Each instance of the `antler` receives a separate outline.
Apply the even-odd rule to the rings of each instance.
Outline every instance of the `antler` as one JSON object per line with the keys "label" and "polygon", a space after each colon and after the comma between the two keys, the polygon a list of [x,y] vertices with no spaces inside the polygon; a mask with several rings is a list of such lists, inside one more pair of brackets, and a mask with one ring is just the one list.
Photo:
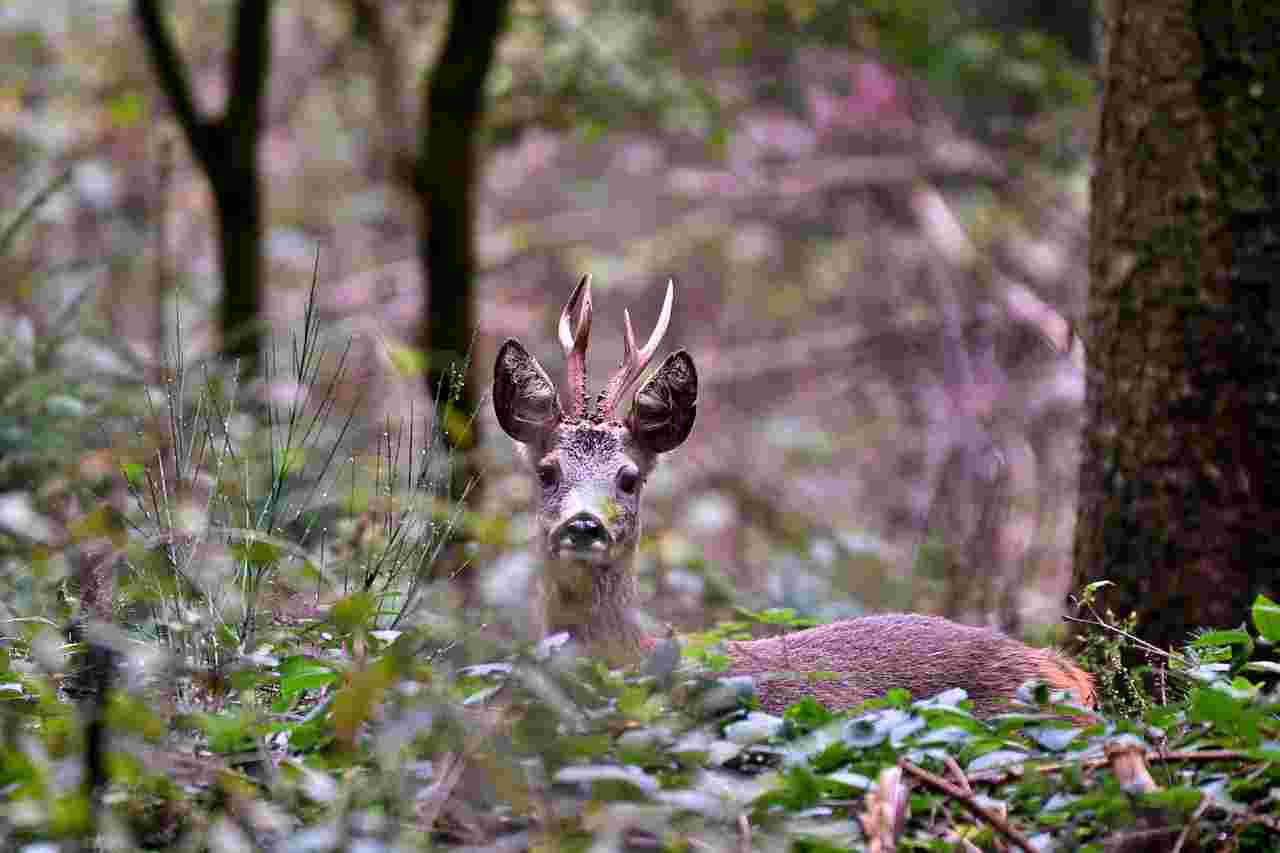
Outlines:
{"label": "antler", "polygon": [[654,329],[645,345],[637,351],[629,311],[624,311],[625,327],[624,352],[623,359],[617,371],[609,381],[598,402],[596,418],[603,421],[611,419],[617,405],[629,387],[640,377],[658,348],[669,324],[674,295],[674,283],[670,279],[660,315]]}
{"label": "antler", "polygon": [[[585,274],[572,292],[561,313],[559,324],[559,339],[566,358],[569,402],[568,409],[570,418],[577,419],[585,415],[587,399],[585,358],[591,322],[592,308],[590,289],[591,275]],[[573,316],[576,310],[577,314],[576,323]]]}

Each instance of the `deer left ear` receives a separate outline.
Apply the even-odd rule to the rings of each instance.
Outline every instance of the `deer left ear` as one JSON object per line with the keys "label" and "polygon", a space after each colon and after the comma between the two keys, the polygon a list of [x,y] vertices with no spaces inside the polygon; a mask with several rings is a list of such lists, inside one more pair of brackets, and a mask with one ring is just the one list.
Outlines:
{"label": "deer left ear", "polygon": [[635,394],[627,425],[634,439],[644,447],[655,453],[664,453],[674,449],[684,442],[690,433],[696,416],[697,374],[693,359],[686,351],[682,350],[668,356],[657,371]]}
{"label": "deer left ear", "polygon": [[510,338],[501,347],[495,365],[493,392],[493,404],[498,421],[505,432],[519,442],[528,443],[534,441],[554,428],[563,415],[555,387],[537,360],[516,340]]}

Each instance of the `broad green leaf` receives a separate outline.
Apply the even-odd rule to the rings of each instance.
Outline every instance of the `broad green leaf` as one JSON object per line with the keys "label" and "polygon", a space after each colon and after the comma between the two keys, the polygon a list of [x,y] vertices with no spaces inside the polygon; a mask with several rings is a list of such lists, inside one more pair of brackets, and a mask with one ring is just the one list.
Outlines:
{"label": "broad green leaf", "polygon": [[1280,603],[1273,601],[1264,595],[1259,594],[1252,605],[1252,615],[1254,623],[1262,637],[1270,643],[1280,643]]}
{"label": "broad green leaf", "polygon": [[1260,735],[1259,726],[1262,721],[1261,711],[1246,700],[1239,699],[1224,690],[1213,687],[1196,688],[1192,693],[1188,718],[1194,722],[1209,722],[1226,734],[1241,738],[1248,745],[1256,743]]}
{"label": "broad green leaf", "polygon": [[299,655],[288,658],[281,666],[280,690],[282,698],[288,699],[300,692],[309,689],[316,689],[336,682],[340,676],[333,668],[311,657]]}
{"label": "broad green leaf", "polygon": [[1207,632],[1195,638],[1190,645],[1198,647],[1211,646],[1222,646],[1251,643],[1252,640],[1247,631],[1240,629],[1231,629],[1227,630],[1219,630]]}

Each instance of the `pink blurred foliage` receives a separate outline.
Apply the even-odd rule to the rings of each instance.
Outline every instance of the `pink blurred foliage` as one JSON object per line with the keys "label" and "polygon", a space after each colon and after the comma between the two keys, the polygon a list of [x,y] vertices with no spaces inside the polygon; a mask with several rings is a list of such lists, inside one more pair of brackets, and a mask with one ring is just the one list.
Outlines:
{"label": "pink blurred foliage", "polygon": [[850,94],[841,96],[822,86],[810,86],[807,91],[808,108],[819,138],[841,130],[856,130],[879,124],[894,124],[909,119],[900,81],[885,65],[873,60],[863,60],[851,64],[847,79]]}

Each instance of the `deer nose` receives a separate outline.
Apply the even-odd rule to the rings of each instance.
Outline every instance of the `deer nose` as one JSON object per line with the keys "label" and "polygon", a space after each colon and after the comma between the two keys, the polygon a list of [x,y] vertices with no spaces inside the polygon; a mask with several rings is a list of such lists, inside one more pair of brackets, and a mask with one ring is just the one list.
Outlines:
{"label": "deer nose", "polygon": [[589,513],[581,512],[569,519],[562,527],[562,540],[572,548],[585,550],[597,545],[607,545],[607,533],[604,527],[598,519]]}

